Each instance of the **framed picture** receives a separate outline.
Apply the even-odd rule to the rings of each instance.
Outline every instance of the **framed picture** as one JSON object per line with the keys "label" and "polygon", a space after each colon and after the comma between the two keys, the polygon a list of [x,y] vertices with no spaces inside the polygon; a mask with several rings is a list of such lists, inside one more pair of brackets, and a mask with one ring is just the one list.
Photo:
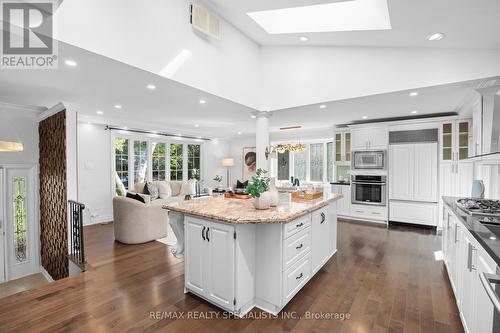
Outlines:
{"label": "framed picture", "polygon": [[242,180],[244,181],[251,180],[252,175],[255,175],[256,169],[256,148],[254,147],[244,147],[243,150],[243,164],[242,162],[243,167]]}

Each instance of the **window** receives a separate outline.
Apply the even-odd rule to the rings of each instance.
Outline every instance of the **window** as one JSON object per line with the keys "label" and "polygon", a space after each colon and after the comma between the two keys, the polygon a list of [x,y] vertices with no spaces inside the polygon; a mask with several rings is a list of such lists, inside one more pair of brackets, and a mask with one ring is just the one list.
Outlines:
{"label": "window", "polygon": [[188,179],[195,179],[199,181],[200,179],[200,172],[201,166],[200,162],[201,150],[201,145],[192,144],[188,144]]}
{"label": "window", "polygon": [[166,179],[166,143],[153,143],[152,164],[152,180],[161,181]]}
{"label": "window", "polygon": [[14,252],[15,258],[18,263],[26,261],[27,257],[27,215],[26,192],[26,177],[13,177],[13,204],[14,226]]}
{"label": "window", "polygon": [[147,147],[147,141],[134,141],[134,182],[136,183],[145,182],[147,179],[148,158]]}
{"label": "window", "polygon": [[173,180],[182,180],[183,178],[183,145],[181,144],[170,144],[170,179]]}
{"label": "window", "polygon": [[329,142],[328,144],[327,142],[327,180],[328,182],[332,182],[334,179],[333,171],[334,171],[333,149],[333,142]]}
{"label": "window", "polygon": [[323,146],[322,142],[317,144],[310,144],[309,148],[310,152],[310,181],[323,181]]}
{"label": "window", "polygon": [[289,151],[285,151],[285,152],[277,154],[278,170],[278,180],[288,180],[290,177],[290,153]]}
{"label": "window", "polygon": [[301,152],[303,153],[295,153],[293,154],[294,158],[294,177],[302,181],[306,181],[306,152]]}
{"label": "window", "polygon": [[128,139],[120,138],[115,138],[115,168],[116,174],[120,181],[127,190],[129,187],[129,176],[128,171],[129,155],[128,150],[129,148]]}

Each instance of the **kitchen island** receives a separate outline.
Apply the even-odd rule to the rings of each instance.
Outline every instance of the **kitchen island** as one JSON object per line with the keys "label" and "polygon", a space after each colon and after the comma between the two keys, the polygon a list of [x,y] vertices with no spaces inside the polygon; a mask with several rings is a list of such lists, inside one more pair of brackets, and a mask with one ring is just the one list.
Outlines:
{"label": "kitchen island", "polygon": [[190,292],[225,310],[242,317],[255,306],[276,315],[337,251],[337,227],[336,202],[342,195],[325,193],[322,198],[309,201],[294,201],[289,198],[280,201],[279,205],[268,210],[256,210],[251,200],[228,199],[223,197],[210,197],[180,202],[164,204],[163,208],[169,210],[169,219],[179,242],[172,252],[178,257],[185,257],[185,292]]}

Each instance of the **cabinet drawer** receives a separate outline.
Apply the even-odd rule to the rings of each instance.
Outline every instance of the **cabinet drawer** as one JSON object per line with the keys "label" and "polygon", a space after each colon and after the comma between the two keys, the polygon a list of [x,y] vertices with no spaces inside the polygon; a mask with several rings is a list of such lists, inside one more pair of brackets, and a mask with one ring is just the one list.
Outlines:
{"label": "cabinet drawer", "polygon": [[408,223],[432,226],[437,226],[437,203],[425,203],[398,201],[390,201],[390,209],[389,220],[397,222],[404,222]]}
{"label": "cabinet drawer", "polygon": [[387,206],[377,206],[363,205],[351,204],[351,214],[353,217],[370,219],[381,220],[386,220],[387,216]]}
{"label": "cabinet drawer", "polygon": [[309,280],[311,272],[311,266],[310,255],[308,254],[285,272],[283,276],[284,300],[284,304],[288,302],[307,282]]}
{"label": "cabinet drawer", "polygon": [[283,270],[287,269],[295,262],[300,258],[310,251],[311,245],[311,228],[309,227],[305,229],[288,238],[284,241],[283,258]]}
{"label": "cabinet drawer", "polygon": [[312,215],[308,214],[304,216],[287,223],[283,225],[283,239],[285,239],[305,229],[310,226],[311,222],[311,216]]}

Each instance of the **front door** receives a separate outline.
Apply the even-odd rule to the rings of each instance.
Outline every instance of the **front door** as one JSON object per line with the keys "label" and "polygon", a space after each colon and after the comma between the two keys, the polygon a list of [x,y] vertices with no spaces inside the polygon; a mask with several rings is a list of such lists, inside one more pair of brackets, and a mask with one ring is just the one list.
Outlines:
{"label": "front door", "polygon": [[6,169],[4,173],[4,177],[5,201],[5,234],[4,239],[6,252],[4,256],[5,260],[6,274],[7,281],[38,272],[38,255],[36,251],[35,235],[38,234],[35,222],[35,202],[34,169]]}

